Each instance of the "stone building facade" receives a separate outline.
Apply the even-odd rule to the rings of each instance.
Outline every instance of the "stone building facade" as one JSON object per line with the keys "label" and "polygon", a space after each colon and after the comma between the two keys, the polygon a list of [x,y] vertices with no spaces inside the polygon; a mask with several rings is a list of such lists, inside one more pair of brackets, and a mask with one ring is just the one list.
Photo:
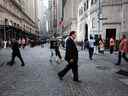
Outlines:
{"label": "stone building facade", "polygon": [[67,34],[72,30],[77,31],[77,20],[78,6],[81,1],[82,0],[65,0],[64,7],[64,27],[63,32],[64,30],[65,34]]}
{"label": "stone building facade", "polygon": [[92,35],[96,38],[97,37],[100,35],[101,35],[105,42],[107,49],[109,46],[109,40],[112,36],[117,42],[117,44],[122,34],[124,34],[128,35],[128,27],[126,27],[128,23],[128,0],[82,0],[80,4],[79,3],[78,12],[78,24],[77,28],[78,30],[78,36],[77,40],[80,41],[84,41],[87,37],[89,40],[89,36]]}
{"label": "stone building facade", "polygon": [[61,35],[62,31],[62,29],[60,25],[59,27],[59,23],[63,17],[62,14],[62,4],[63,0],[49,0],[49,32],[51,38],[53,36],[57,37]]}
{"label": "stone building facade", "polygon": [[46,39],[48,36],[48,18],[49,20],[48,15],[48,4],[47,6],[48,2],[49,1],[42,0],[38,0],[38,13],[39,23],[38,22],[39,29],[39,35],[40,39]]}
{"label": "stone building facade", "polygon": [[76,32],[77,28],[77,17],[78,5],[81,0],[49,0],[49,32],[50,36],[53,36],[55,34],[58,38],[58,36],[61,37],[68,34],[71,30],[75,30]]}
{"label": "stone building facade", "polygon": [[37,36],[38,29],[37,22],[37,8],[36,1],[38,0],[0,0],[0,38],[3,40],[8,40],[13,38],[17,38],[17,39],[22,37],[26,37],[31,35],[31,37]]}
{"label": "stone building facade", "polygon": [[54,11],[55,9],[55,1],[53,0],[49,0],[49,4],[48,13],[48,19],[49,17],[48,23],[49,35],[51,38],[54,34],[54,29],[55,15]]}

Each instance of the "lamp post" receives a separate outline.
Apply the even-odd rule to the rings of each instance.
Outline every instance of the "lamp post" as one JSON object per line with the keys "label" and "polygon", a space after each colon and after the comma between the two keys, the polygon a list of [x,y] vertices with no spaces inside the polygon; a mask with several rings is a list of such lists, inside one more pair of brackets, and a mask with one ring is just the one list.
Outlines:
{"label": "lamp post", "polygon": [[6,40],[6,22],[4,25],[4,40]]}
{"label": "lamp post", "polygon": [[98,22],[98,33],[100,33],[101,29],[100,31],[101,27],[101,22],[99,21],[107,20],[108,18],[102,16],[102,18],[101,15],[102,15],[101,10],[102,12],[101,7],[102,7],[101,4],[101,0],[98,0],[98,12],[97,10],[98,14],[97,12]]}
{"label": "lamp post", "polygon": [[101,9],[100,4],[100,0],[98,0],[98,15],[97,13],[98,19],[98,35],[100,32],[100,17]]}
{"label": "lamp post", "polygon": [[[98,4],[97,2],[98,6],[97,16],[98,20],[98,27],[97,32],[98,30],[97,34],[100,35],[100,17],[101,9],[100,4],[100,0],[98,0]],[[98,55],[99,49],[98,51],[98,46],[96,46],[95,51]],[[98,37],[99,39],[99,36]],[[98,42],[99,42],[99,41],[98,40]]]}

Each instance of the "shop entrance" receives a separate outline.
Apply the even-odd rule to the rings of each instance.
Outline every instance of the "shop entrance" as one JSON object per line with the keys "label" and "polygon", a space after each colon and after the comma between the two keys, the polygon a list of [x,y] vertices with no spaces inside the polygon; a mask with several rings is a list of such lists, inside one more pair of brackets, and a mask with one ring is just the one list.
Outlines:
{"label": "shop entrance", "polygon": [[106,29],[106,42],[105,47],[108,48],[109,48],[109,41],[112,36],[116,42],[116,29]]}

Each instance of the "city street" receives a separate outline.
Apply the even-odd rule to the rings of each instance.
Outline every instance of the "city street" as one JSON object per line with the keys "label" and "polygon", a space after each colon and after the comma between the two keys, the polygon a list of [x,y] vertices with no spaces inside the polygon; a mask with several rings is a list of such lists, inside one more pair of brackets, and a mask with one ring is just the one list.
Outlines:
{"label": "city street", "polygon": [[[58,72],[62,69],[63,69],[66,64],[65,60],[60,64],[56,63],[55,59],[54,57],[52,62],[49,62],[50,56],[50,51],[48,45],[45,45],[44,48],[43,48],[39,46],[32,48],[28,47],[24,49],[21,49],[21,52],[26,65],[22,67],[20,62],[17,58],[15,63],[12,67],[5,64],[11,59],[11,49],[0,49],[0,96],[128,96],[128,77],[126,76],[120,75],[116,73],[120,68],[123,69],[128,70],[128,66],[127,63],[122,60],[122,65],[118,66],[115,66],[114,63],[116,63],[117,59],[117,53],[110,55],[107,51],[103,56],[102,54],[94,55],[94,60],[90,61],[88,58],[88,52],[79,50],[79,77],[81,81],[82,79],[82,83],[77,83],[72,81],[72,73],[70,72],[65,76],[63,81],[60,81],[58,77],[57,76],[57,72]],[[65,50],[61,49],[61,52],[64,58],[64,51]]]}
{"label": "city street", "polygon": [[[0,96],[128,96],[128,61],[128,41],[128,0],[0,0]],[[50,48],[55,48],[55,49],[61,59],[58,49],[60,47],[60,51],[62,56],[62,60],[58,60],[55,55],[51,58],[51,52]],[[66,67],[67,63],[64,58],[65,56],[65,49],[61,46],[66,47],[67,52],[66,56],[66,60],[70,63],[75,65],[69,65],[65,68]],[[63,73],[65,73],[69,68],[73,68],[66,74],[63,78]],[[101,53],[93,54],[94,48]],[[15,62],[13,62],[13,57],[17,56],[21,59],[15,58]],[[87,48],[90,50],[81,50]],[[19,50],[19,46],[24,48],[20,48],[20,53]],[[76,63],[78,58],[78,66]],[[61,71],[64,67],[65,71]],[[20,59],[23,63],[21,65]],[[79,71],[77,73],[77,66]],[[75,45],[76,42],[78,46]]]}

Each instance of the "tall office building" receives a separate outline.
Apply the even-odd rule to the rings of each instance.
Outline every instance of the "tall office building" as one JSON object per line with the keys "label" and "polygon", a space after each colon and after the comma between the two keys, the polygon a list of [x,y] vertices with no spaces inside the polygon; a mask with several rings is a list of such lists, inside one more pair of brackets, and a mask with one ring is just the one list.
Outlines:
{"label": "tall office building", "polygon": [[38,23],[37,17],[37,13],[38,15],[37,10],[38,10],[37,7],[37,0],[0,0],[0,38],[3,40],[8,40],[14,38],[18,38],[16,39],[20,38],[24,37],[24,38],[28,37],[32,39],[32,38],[36,38],[38,30],[37,21]]}
{"label": "tall office building", "polygon": [[65,35],[69,33],[69,32],[73,30],[76,31],[77,31],[77,22],[78,24],[77,20],[78,6],[81,1],[82,0],[63,0],[63,18],[64,26],[63,31]]}

